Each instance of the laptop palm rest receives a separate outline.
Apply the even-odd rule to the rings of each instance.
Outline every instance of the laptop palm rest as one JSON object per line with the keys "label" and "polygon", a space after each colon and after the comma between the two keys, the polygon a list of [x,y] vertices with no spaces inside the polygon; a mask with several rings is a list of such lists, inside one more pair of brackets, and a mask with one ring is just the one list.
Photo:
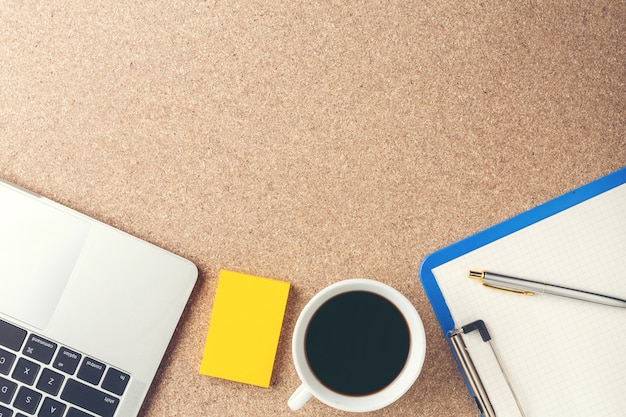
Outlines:
{"label": "laptop palm rest", "polygon": [[0,186],[0,256],[0,304],[4,313],[18,320],[40,329],[45,329],[49,323],[81,252],[91,227],[89,223],[55,208],[37,202],[34,196],[18,194]]}

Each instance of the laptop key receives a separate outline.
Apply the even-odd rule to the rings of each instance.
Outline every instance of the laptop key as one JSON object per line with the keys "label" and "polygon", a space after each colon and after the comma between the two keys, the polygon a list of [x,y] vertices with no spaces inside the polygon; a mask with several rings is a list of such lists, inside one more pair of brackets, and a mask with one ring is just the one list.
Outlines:
{"label": "laptop key", "polygon": [[82,411],[75,408],[71,407],[65,417],[95,417],[92,415]]}
{"label": "laptop key", "polygon": [[0,345],[8,348],[15,351],[19,351],[27,334],[26,330],[22,329],[7,322],[0,319]]}
{"label": "laptop key", "polygon": [[77,368],[80,362],[82,355],[69,349],[62,346],[59,350],[55,359],[53,363],[53,367],[64,372],[68,374],[73,375]]}
{"label": "laptop key", "polygon": [[0,374],[8,375],[16,357],[17,356],[1,348],[0,349]]}
{"label": "laptop key", "polygon": [[0,378],[0,402],[7,404],[10,404],[17,389],[17,385],[16,383],[1,377]]}
{"label": "laptop key", "polygon": [[102,417],[113,417],[119,403],[119,399],[102,391],[72,379],[68,379],[61,394],[61,399],[77,406],[85,409]]}
{"label": "laptop key", "polygon": [[45,368],[42,372],[36,387],[40,390],[46,393],[54,396],[57,395],[65,378],[64,376],[50,369]]}
{"label": "laptop key", "polygon": [[23,354],[45,364],[49,364],[57,348],[57,344],[41,337],[33,334],[31,334],[27,341],[25,346],[23,350]]}
{"label": "laptop key", "polygon": [[120,396],[123,394],[129,381],[130,377],[129,375],[114,368],[110,367],[107,372],[105,377],[102,383],[102,388]]}
{"label": "laptop key", "polygon": [[11,417],[13,413],[13,411],[5,407],[0,405],[0,417]]}
{"label": "laptop key", "polygon": [[40,365],[39,365],[24,358],[20,358],[18,361],[12,374],[13,378],[23,383],[31,386],[34,382],[40,369]]}
{"label": "laptop key", "polygon": [[95,385],[98,385],[105,371],[106,365],[89,357],[85,357],[77,375],[78,378],[91,383]]}
{"label": "laptop key", "polygon": [[40,410],[37,415],[39,417],[60,417],[64,414],[66,406],[62,403],[48,397],[45,397],[44,401]]}
{"label": "laptop key", "polygon": [[41,400],[42,395],[35,391],[29,388],[22,386],[19,391],[13,404],[15,407],[29,414],[34,414]]}

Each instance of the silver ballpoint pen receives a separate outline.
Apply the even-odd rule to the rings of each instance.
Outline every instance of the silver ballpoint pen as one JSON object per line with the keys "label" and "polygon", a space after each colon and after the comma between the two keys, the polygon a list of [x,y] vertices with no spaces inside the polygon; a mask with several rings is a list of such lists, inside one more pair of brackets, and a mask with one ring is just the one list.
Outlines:
{"label": "silver ballpoint pen", "polygon": [[549,294],[584,301],[615,307],[626,308],[626,300],[612,296],[600,294],[588,291],[570,288],[563,286],[537,281],[509,276],[491,272],[470,270],[469,274],[469,278],[480,280],[484,286],[526,295]]}

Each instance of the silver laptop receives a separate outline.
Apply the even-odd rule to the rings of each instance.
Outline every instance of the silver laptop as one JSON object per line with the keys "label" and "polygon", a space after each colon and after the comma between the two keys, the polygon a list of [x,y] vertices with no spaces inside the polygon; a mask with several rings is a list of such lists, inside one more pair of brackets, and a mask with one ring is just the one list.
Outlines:
{"label": "silver laptop", "polygon": [[191,262],[49,200],[0,181],[0,417],[135,417],[139,410],[197,279],[197,269]]}

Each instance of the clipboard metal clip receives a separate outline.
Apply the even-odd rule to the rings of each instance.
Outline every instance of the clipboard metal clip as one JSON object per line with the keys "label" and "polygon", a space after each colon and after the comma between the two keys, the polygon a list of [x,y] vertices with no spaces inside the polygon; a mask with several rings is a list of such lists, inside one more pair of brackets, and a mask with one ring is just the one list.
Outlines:
{"label": "clipboard metal clip", "polygon": [[448,338],[454,353],[473,394],[476,403],[481,413],[485,417],[497,417],[494,409],[488,396],[485,388],[470,356],[467,348],[463,340],[462,335],[473,331],[478,330],[483,341],[488,343],[494,355],[506,382],[511,392],[522,417],[526,416],[507,375],[502,365],[500,358],[491,342],[491,337],[483,320],[477,320],[449,333]]}

